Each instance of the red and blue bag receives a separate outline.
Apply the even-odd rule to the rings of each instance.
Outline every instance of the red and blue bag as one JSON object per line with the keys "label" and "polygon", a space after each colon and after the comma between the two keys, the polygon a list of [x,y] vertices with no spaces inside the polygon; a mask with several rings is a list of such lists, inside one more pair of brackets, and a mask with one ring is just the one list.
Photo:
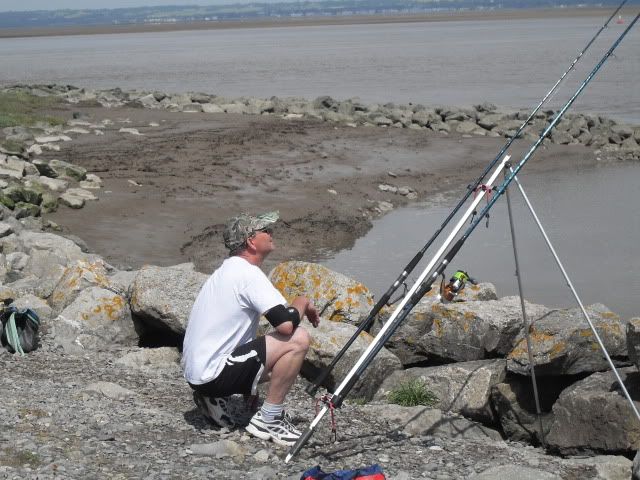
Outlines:
{"label": "red and blue bag", "polygon": [[375,464],[368,467],[352,470],[340,470],[329,473],[323,472],[319,465],[304,472],[299,480],[387,480],[380,466]]}

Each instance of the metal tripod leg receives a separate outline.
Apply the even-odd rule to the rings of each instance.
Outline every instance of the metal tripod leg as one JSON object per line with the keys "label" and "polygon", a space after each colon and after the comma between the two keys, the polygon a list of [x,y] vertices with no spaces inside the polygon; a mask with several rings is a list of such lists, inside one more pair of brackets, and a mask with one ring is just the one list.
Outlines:
{"label": "metal tripod leg", "polygon": [[[564,278],[592,331],[623,392],[638,420],[640,420],[640,414],[637,409],[620,376],[588,314],[571,281],[545,231],[522,186],[516,176],[513,177],[536,223]],[[509,167],[512,173],[513,169]]]}
{"label": "metal tripod leg", "polygon": [[[544,431],[542,421],[542,416],[535,372],[535,367],[530,336],[530,323],[527,317],[522,283],[521,272],[519,265],[519,261],[516,238],[509,188],[505,189],[506,195],[510,227],[518,287],[523,318],[525,336],[533,390],[541,444],[546,450],[546,445]],[[505,169],[505,176],[508,174]],[[517,182],[517,177],[513,179]]]}

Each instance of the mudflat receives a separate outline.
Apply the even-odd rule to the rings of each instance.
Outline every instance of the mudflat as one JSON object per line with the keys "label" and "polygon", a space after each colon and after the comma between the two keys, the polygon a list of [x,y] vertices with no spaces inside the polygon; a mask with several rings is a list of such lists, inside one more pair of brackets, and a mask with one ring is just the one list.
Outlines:
{"label": "mudflat", "polygon": [[[354,128],[316,120],[222,113],[216,114],[174,112],[126,107],[107,108],[64,104],[54,112],[58,117],[86,119],[91,122],[112,121],[102,135],[83,135],[61,145],[61,151],[43,153],[43,158],[58,158],[84,167],[103,178],[104,187],[96,193],[98,201],[90,202],[77,211],[63,206],[47,217],[66,231],[83,239],[89,248],[120,268],[138,268],[146,263],[165,266],[193,260],[199,272],[211,272],[227,255],[221,238],[225,220],[240,212],[257,213],[279,209],[282,220],[273,234],[277,248],[265,265],[265,270],[286,259],[316,261],[350,245],[369,230],[372,221],[390,208],[432,199],[440,192],[457,188],[461,193],[490,162],[505,142],[505,138],[447,135],[426,130],[373,127]],[[527,169],[552,169],[559,163],[595,162],[594,150],[583,146],[551,145],[539,149]],[[416,199],[380,190],[381,183],[415,190]],[[529,142],[516,141],[510,151],[516,160],[529,148]],[[139,136],[122,129],[137,129]]]}

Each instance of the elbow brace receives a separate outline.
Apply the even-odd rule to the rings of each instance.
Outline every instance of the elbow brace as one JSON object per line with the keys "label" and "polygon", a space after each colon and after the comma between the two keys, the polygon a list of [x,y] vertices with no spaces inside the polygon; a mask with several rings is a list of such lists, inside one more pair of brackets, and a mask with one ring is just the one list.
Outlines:
{"label": "elbow brace", "polygon": [[269,323],[275,328],[282,324],[291,321],[295,330],[297,328],[301,320],[299,313],[294,307],[286,307],[281,304],[272,308],[265,313],[265,316]]}

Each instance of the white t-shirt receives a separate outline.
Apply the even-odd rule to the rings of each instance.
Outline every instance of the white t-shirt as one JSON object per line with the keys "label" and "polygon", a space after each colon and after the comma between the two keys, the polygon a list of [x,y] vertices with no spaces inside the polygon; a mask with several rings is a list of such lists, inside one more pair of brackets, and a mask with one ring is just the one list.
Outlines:
{"label": "white t-shirt", "polygon": [[255,339],[260,316],[275,306],[281,304],[286,305],[286,300],[267,278],[260,268],[237,256],[233,256],[226,259],[220,267],[207,279],[199,293],[192,309],[186,331],[183,347],[182,363],[186,380],[192,384],[203,384],[215,379],[224,366],[226,357],[237,347]]}

